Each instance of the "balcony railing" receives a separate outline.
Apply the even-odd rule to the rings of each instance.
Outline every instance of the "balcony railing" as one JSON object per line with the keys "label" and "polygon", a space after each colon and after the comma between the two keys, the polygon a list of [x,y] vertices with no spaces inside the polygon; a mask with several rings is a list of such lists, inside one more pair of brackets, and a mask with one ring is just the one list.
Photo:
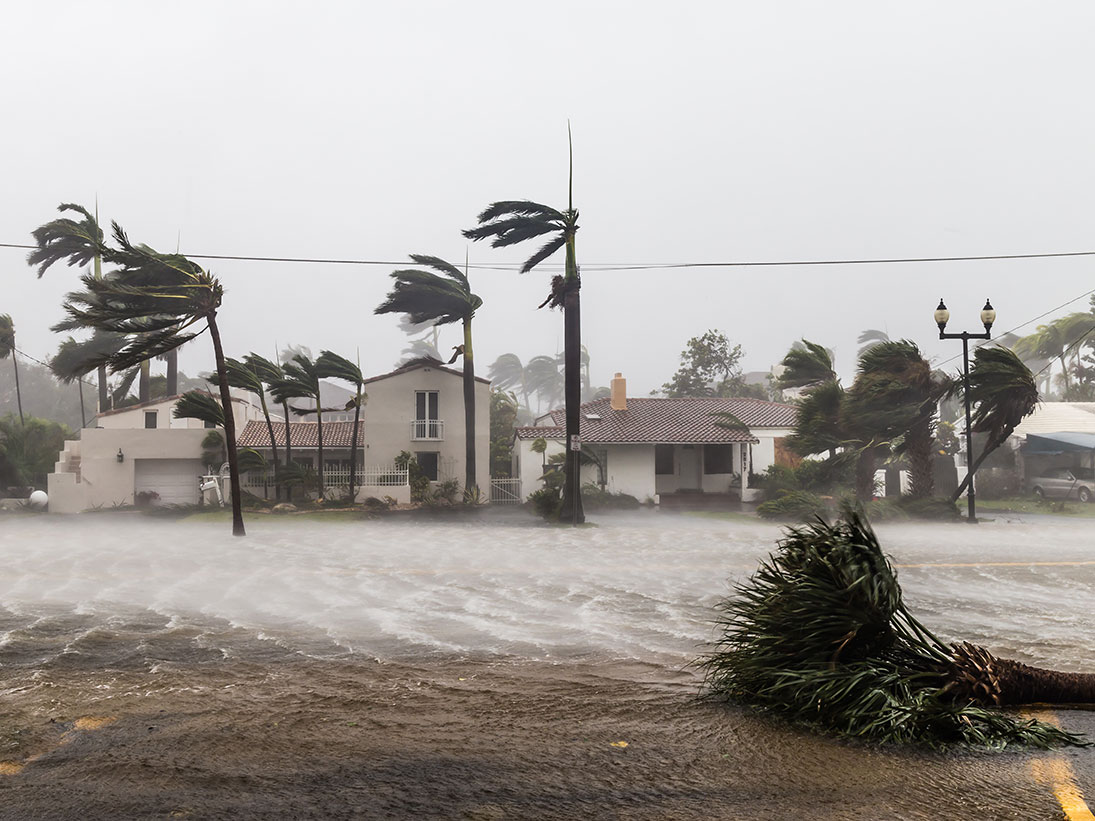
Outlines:
{"label": "balcony railing", "polygon": [[410,423],[411,429],[411,441],[439,441],[444,439],[444,422],[440,420],[426,419],[428,420],[414,420]]}

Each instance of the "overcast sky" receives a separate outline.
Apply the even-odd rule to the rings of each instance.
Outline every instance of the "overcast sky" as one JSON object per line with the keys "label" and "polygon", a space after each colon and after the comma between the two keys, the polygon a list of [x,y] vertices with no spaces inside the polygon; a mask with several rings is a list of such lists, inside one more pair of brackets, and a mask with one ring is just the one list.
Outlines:
{"label": "overcast sky", "polygon": [[[568,117],[574,132],[574,199],[581,212],[578,253],[583,273],[583,334],[598,385],[622,370],[636,396],[669,379],[686,339],[715,327],[743,346],[747,370],[768,369],[800,335],[836,349],[838,369],[851,376],[858,332],[871,327],[914,340],[939,361],[959,350],[936,339],[931,314],[941,295],[951,307],[953,330],[977,330],[978,309],[991,296],[1001,332],[1095,288],[1094,258],[890,265],[597,272],[597,265],[1014,254],[1095,250],[1095,105],[1089,84],[1095,75],[1095,6],[1085,2],[553,2],[101,2],[5,3],[0,70],[5,127],[0,134],[0,243],[25,243],[61,202],[98,203],[102,220],[117,219],[135,240],[186,253],[399,261],[414,251],[482,265],[517,263],[533,250],[469,245],[459,234],[491,200],[527,198],[566,207]],[[208,263],[227,288],[220,322],[229,356],[293,343],[355,355],[369,374],[390,370],[406,343],[395,316],[372,315],[388,288],[392,267],[221,261]],[[472,284],[485,301],[475,322],[477,371],[508,350],[525,358],[562,349],[562,315],[534,308],[546,296],[552,267],[531,274],[473,269]],[[20,348],[43,359],[56,349],[61,296],[76,285],[76,271],[56,266],[39,282],[20,250],[0,248],[5,280],[0,311],[14,316]],[[212,368],[211,346],[204,337],[182,349],[181,368],[191,373]],[[446,348],[459,342],[455,328],[441,338]],[[1086,298],[1050,317],[1087,307]]]}

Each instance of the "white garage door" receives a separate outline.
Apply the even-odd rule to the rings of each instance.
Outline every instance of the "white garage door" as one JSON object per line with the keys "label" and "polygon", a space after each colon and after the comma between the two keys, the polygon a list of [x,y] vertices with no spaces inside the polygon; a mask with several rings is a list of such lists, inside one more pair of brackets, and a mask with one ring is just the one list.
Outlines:
{"label": "white garage door", "polygon": [[135,463],[135,494],[144,491],[154,491],[159,494],[158,504],[197,504],[199,495],[198,477],[205,472],[201,461],[197,459],[138,459]]}

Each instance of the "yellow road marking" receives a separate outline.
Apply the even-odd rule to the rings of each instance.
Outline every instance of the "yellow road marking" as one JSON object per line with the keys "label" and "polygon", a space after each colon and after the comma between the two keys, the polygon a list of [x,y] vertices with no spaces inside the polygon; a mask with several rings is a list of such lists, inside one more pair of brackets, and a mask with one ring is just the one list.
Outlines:
{"label": "yellow road marking", "polygon": [[1027,567],[1031,566],[1046,567],[1070,567],[1095,565],[1095,561],[1033,561],[1011,562],[982,562],[960,563],[932,563],[898,564],[894,566],[898,568],[920,568],[943,567],[964,568],[987,567]]}
{"label": "yellow road marking", "polygon": [[117,721],[116,717],[93,717],[89,716],[76,719],[73,724],[73,728],[64,733],[53,748],[28,757],[23,762],[7,761],[0,761],[0,776],[8,776],[20,774],[27,765],[42,757],[53,750],[70,742],[77,732],[98,730]]}
{"label": "yellow road marking", "polygon": [[[1051,757],[1031,760],[1031,770],[1037,782],[1050,785],[1056,798],[1069,821],[1095,821],[1095,817],[1085,801],[1076,781],[1075,774],[1069,761],[1059,755]],[[1029,717],[1060,727],[1060,723],[1055,713],[1049,710],[1028,710],[1024,713]]]}

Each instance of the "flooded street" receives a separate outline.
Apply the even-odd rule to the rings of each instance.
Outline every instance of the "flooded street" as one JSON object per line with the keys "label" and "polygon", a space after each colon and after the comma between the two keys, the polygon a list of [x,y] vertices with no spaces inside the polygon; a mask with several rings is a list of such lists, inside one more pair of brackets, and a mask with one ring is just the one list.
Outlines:
{"label": "flooded street", "polygon": [[[697,700],[700,678],[689,665],[712,639],[713,606],[769,552],[782,529],[769,524],[647,514],[593,517],[597,526],[574,530],[507,515],[476,522],[313,522],[255,518],[245,539],[232,539],[223,523],[173,522],[126,516],[8,518],[0,527],[0,817],[184,817],[749,818],[1062,818],[1057,786],[1070,779],[1084,795],[1095,791],[1092,751],[941,755],[834,743],[741,709]],[[910,610],[942,638],[972,640],[1003,656],[1066,670],[1095,670],[1095,624],[1090,600],[1095,570],[1086,523],[997,521],[978,525],[891,525],[878,528],[883,547],[896,563]],[[1095,732],[1089,712],[1056,711],[1066,728]]]}

